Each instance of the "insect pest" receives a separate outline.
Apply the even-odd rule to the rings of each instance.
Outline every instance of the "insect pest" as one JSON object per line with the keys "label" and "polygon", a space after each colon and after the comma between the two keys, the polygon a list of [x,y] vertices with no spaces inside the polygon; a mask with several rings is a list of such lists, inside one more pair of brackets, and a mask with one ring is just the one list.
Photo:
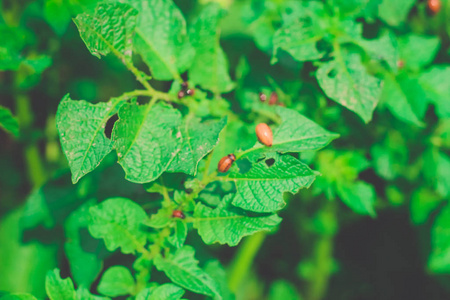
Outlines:
{"label": "insect pest", "polygon": [[173,219],[174,218],[185,219],[185,214],[180,210],[174,210],[172,214]]}
{"label": "insect pest", "polygon": [[261,123],[256,126],[255,130],[258,140],[263,144],[269,147],[271,147],[273,143],[273,135],[272,131],[268,125],[264,123]]}
{"label": "insect pest", "polygon": [[229,154],[221,159],[218,164],[218,171],[222,173],[224,173],[228,171],[232,165],[236,158],[234,154]]}

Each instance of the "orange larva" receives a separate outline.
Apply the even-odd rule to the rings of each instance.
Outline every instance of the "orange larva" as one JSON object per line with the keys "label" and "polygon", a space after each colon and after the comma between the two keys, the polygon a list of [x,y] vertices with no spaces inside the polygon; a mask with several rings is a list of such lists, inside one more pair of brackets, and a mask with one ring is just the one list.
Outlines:
{"label": "orange larva", "polygon": [[274,105],[278,103],[278,94],[276,92],[272,92],[270,96],[269,103],[269,105]]}
{"label": "orange larva", "polygon": [[172,217],[176,218],[185,219],[185,217],[184,213],[180,210],[174,210],[172,214]]}
{"label": "orange larva", "polygon": [[225,156],[219,161],[218,166],[218,170],[219,172],[224,173],[228,171],[232,165],[236,158],[234,154],[228,154],[230,155]]}
{"label": "orange larva", "polygon": [[263,144],[269,147],[271,147],[273,143],[273,135],[272,131],[268,125],[264,123],[261,123],[257,125],[255,130],[258,140]]}
{"label": "orange larva", "polygon": [[265,102],[267,99],[267,97],[264,93],[260,92],[259,94],[259,98],[261,102]]}
{"label": "orange larva", "polygon": [[192,96],[194,95],[195,91],[195,89],[187,89],[186,92],[187,95]]}
{"label": "orange larva", "polygon": [[440,10],[442,5],[441,0],[428,0],[427,5],[429,10],[434,14],[438,13]]}

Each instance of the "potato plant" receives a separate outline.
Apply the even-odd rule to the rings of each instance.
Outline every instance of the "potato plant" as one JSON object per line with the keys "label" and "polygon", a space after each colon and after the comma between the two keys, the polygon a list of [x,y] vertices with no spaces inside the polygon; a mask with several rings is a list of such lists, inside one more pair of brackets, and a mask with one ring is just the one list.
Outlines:
{"label": "potato plant", "polygon": [[175,1],[171,0],[45,1],[4,0],[1,4],[0,76],[5,102],[0,106],[1,150],[0,198],[0,300],[43,299],[59,300],[110,299],[160,300],[167,299],[445,299],[450,293],[450,206],[450,2],[405,0],[303,0],[299,1],[257,0]]}

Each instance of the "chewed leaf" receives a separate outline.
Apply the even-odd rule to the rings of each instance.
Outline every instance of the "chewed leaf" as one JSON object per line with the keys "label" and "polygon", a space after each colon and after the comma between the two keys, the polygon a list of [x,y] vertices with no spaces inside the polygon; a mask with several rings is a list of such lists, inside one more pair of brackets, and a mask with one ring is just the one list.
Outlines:
{"label": "chewed leaf", "polygon": [[125,171],[127,180],[138,183],[143,183],[152,181],[156,179],[166,170],[181,148],[181,138],[178,133],[181,120],[181,115],[179,111],[165,104],[148,105],[138,105],[134,102],[123,106],[119,111],[119,119],[115,125],[113,131],[114,146],[117,152],[119,163]]}
{"label": "chewed leaf", "polygon": [[221,244],[227,244],[230,246],[236,246],[240,241],[244,237],[263,230],[271,230],[279,224],[282,220],[275,214],[257,214],[251,215],[239,208],[230,205],[233,195],[228,195],[223,199],[221,204],[217,208],[212,209],[198,202],[194,212],[194,227],[198,229],[199,234],[207,245],[217,242]]}
{"label": "chewed leaf", "polygon": [[167,170],[169,172],[183,172],[190,175],[195,175],[197,170],[197,166],[200,160],[207,154],[217,145],[220,133],[226,124],[227,120],[226,117],[217,122],[208,122],[200,123],[198,120],[190,118],[185,120],[181,126],[180,130],[183,140],[180,151],[171,163]]}
{"label": "chewed leaf", "polygon": [[134,8],[127,4],[121,3],[113,3],[99,3],[93,13],[86,12],[77,16],[74,21],[78,28],[81,37],[89,50],[91,54],[99,58],[106,55],[111,52],[117,56],[131,61],[132,51],[132,41],[134,34],[136,23],[136,17],[138,13]]}
{"label": "chewed leaf", "polygon": [[62,100],[58,107],[56,118],[56,124],[60,137],[62,148],[67,158],[72,174],[72,182],[75,183],[82,177],[96,168],[107,154],[111,151],[113,145],[110,139],[105,136],[104,129],[109,118],[116,113],[120,106],[124,104],[124,100],[113,99],[106,103],[91,104],[85,101],[77,101],[70,99],[68,93]]}
{"label": "chewed leaf", "polygon": [[265,160],[253,164],[251,170],[243,174],[235,172],[230,173],[229,178],[236,183],[237,192],[232,202],[233,205],[251,211],[265,213],[277,211],[284,207],[283,192],[297,193],[300,188],[307,188],[311,185],[318,173],[315,172],[302,162],[289,155],[283,155],[276,158],[274,163],[269,167]]}
{"label": "chewed leaf", "polygon": [[73,284],[72,280],[70,278],[62,279],[60,275],[60,269],[55,269],[52,271],[48,271],[45,282],[45,286],[47,294],[51,300],[76,300],[76,295]]}
{"label": "chewed leaf", "polygon": [[379,100],[381,92],[382,81],[368,73],[365,67],[362,63],[359,54],[354,53],[338,54],[335,59],[320,66],[316,74],[317,79],[320,86],[324,91],[327,96],[357,114],[367,123],[372,119],[373,112]]}

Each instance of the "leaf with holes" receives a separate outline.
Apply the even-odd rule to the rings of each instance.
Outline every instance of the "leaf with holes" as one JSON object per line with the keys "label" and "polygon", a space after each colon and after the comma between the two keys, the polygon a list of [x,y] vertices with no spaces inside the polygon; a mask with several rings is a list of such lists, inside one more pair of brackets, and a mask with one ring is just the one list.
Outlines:
{"label": "leaf with holes", "polygon": [[115,55],[124,60],[131,61],[132,53],[132,44],[136,23],[136,19],[138,12],[128,4],[111,2],[113,3],[99,3],[93,13],[86,12],[77,16],[74,21],[79,31],[81,37],[91,54],[101,59],[101,55],[105,56],[111,52]]}
{"label": "leaf with holes", "polygon": [[180,151],[171,163],[167,170],[169,172],[183,172],[190,175],[195,175],[197,170],[197,166],[201,159],[211,151],[217,144],[219,140],[219,135],[227,122],[227,118],[224,118],[216,122],[208,122],[200,123],[198,119],[189,118],[184,120],[184,121],[180,128],[181,133],[183,140]]}
{"label": "leaf with holes", "polygon": [[218,292],[219,288],[218,284],[204,271],[198,266],[198,261],[194,258],[195,250],[190,246],[184,246],[176,251],[174,255],[167,257],[157,256],[154,261],[155,265],[157,269],[164,272],[171,281],[183,287],[196,293],[207,295],[213,297],[216,299],[222,299]]}
{"label": "leaf with holes", "polygon": [[268,231],[272,230],[281,222],[281,218],[274,214],[251,214],[239,208],[230,205],[233,195],[227,195],[214,210],[198,202],[194,212],[194,221],[193,226],[197,229],[200,236],[206,244],[212,244],[217,242],[221,244],[227,244],[230,246],[236,246],[243,237],[250,235],[263,230]]}
{"label": "leaf with holes", "polygon": [[189,73],[189,78],[192,84],[201,86],[202,88],[210,90],[215,93],[227,92],[233,89],[234,85],[228,73],[228,62],[219,42],[219,23],[224,15],[225,11],[221,9],[220,5],[216,3],[211,3],[204,7],[199,16],[194,21],[190,29],[189,35],[192,43],[196,51]]}
{"label": "leaf with holes", "polygon": [[186,22],[181,12],[171,0],[144,0],[140,1],[129,1],[129,3],[139,11],[136,28],[136,34],[134,38],[134,47],[149,67],[154,78],[160,80],[181,79],[180,74],[184,72],[191,64],[194,54],[194,50],[188,39],[186,27]]}
{"label": "leaf with holes", "polygon": [[285,206],[283,195],[284,192],[296,193],[300,188],[308,188],[313,182],[318,173],[313,171],[306,165],[297,159],[289,155],[275,156],[275,161],[272,166],[268,166],[265,160],[253,164],[250,170],[246,173],[230,172],[229,179],[235,182],[237,190],[236,194],[232,202],[233,205],[246,210],[263,213],[269,213],[279,210]]}
{"label": "leaf with holes", "polygon": [[116,113],[119,108],[125,101],[117,99],[113,99],[106,103],[91,104],[83,100],[77,101],[70,99],[68,93],[62,100],[58,107],[56,118],[56,124],[60,137],[62,148],[67,158],[72,174],[72,182],[77,183],[79,179],[96,168],[107,154],[112,150],[113,144],[105,135],[104,130],[108,119]]}
{"label": "leaf with holes", "polygon": [[359,54],[353,53],[347,53],[345,54],[336,54],[335,59],[321,65],[317,71],[316,76],[319,84],[326,94],[330,98],[357,114],[367,123],[372,119],[373,112],[378,102],[381,93],[382,81],[368,73],[365,67],[362,63]]}
{"label": "leaf with holes", "polygon": [[159,103],[155,105],[148,104],[144,105],[138,105],[135,103],[130,103],[123,106],[118,113],[119,119],[114,126],[113,133],[114,148],[116,149],[118,157],[118,161],[125,171],[127,180],[138,183],[143,183],[152,181],[158,178],[169,166],[181,148],[181,135],[179,131],[179,127],[181,123],[181,115],[179,111],[166,104]]}
{"label": "leaf with holes", "polygon": [[140,230],[140,225],[148,218],[146,213],[139,205],[128,199],[124,198],[110,198],[97,205],[90,208],[90,216],[89,231],[93,237],[103,239],[109,251],[113,251],[120,247],[122,252],[126,254],[135,252],[136,249],[142,249],[146,242],[146,233]]}

